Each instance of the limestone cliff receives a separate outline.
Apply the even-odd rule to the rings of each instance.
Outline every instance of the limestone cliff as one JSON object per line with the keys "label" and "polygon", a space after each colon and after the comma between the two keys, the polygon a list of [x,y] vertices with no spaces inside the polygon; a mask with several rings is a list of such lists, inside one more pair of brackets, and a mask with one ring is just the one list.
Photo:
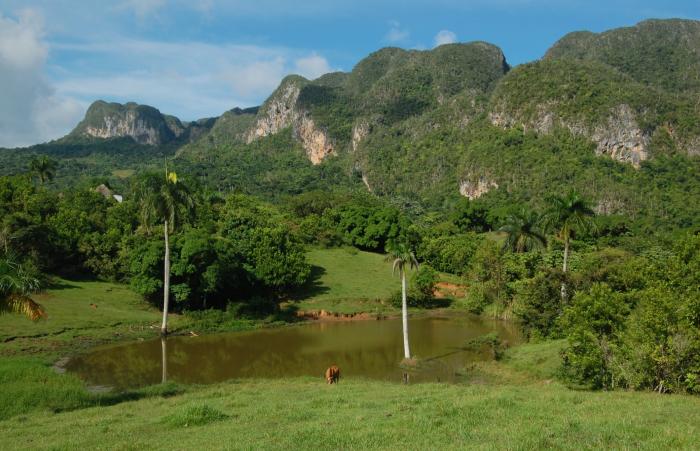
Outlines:
{"label": "limestone cliff", "polygon": [[178,119],[172,116],[165,116],[155,108],[130,102],[126,104],[110,103],[102,101],[96,101],[89,108],[84,118],[70,135],[77,136],[85,136],[106,139],[120,137],[130,137],[138,143],[149,145],[160,145],[174,140],[185,133],[186,129]]}
{"label": "limestone cliff", "polygon": [[100,100],[93,103],[88,109],[84,118],[69,135],[62,139],[68,140],[87,137],[105,139],[129,137],[139,144],[157,146],[174,142],[183,144],[197,139],[208,132],[216,122],[216,118],[206,118],[183,124],[177,117],[163,114],[157,109],[147,105],[141,105],[131,102],[125,104],[109,103]]}
{"label": "limestone cliff", "polygon": [[476,176],[469,174],[465,179],[461,180],[459,186],[459,191],[461,195],[470,199],[471,200],[477,199],[488,192],[492,189],[496,189],[500,186],[496,182],[482,175]]}
{"label": "limestone cliff", "polygon": [[549,133],[556,127],[563,127],[575,134],[587,137],[596,143],[596,154],[608,156],[618,161],[631,164],[638,169],[641,162],[649,158],[648,148],[650,140],[650,136],[642,131],[638,125],[636,116],[629,106],[625,104],[621,104],[609,111],[606,122],[593,126],[587,125],[577,121],[564,119],[556,113],[556,105],[551,103],[538,106],[534,115],[531,119],[526,119],[516,113],[509,113],[497,105],[489,114],[489,118],[492,124],[504,128],[516,126],[521,126],[526,130],[531,130],[545,134]]}
{"label": "limestone cliff", "polygon": [[315,165],[320,164],[327,156],[335,154],[334,144],[326,131],[322,128],[317,126],[310,113],[299,108],[297,102],[301,88],[305,81],[302,77],[291,76],[286,78],[275,92],[261,108],[254,124],[245,135],[247,143],[266,136],[272,135],[290,127],[295,136],[301,143],[311,163]]}
{"label": "limestone cliff", "polygon": [[618,161],[629,163],[638,168],[641,162],[649,158],[648,147],[651,138],[641,131],[634,114],[628,106],[623,104],[614,109],[608,118],[607,124],[601,124],[594,129],[591,137],[597,145],[596,154],[601,155],[607,155]]}
{"label": "limestone cliff", "polygon": [[370,126],[368,122],[364,121],[361,121],[353,126],[352,133],[352,139],[351,143],[353,152],[357,151],[358,148],[362,140],[364,140],[370,132]]}
{"label": "limestone cliff", "polygon": [[300,85],[292,79],[287,82],[282,84],[278,89],[265,104],[258,113],[258,117],[254,125],[246,134],[246,142],[249,143],[256,139],[274,134],[286,128],[294,125],[298,118],[298,112],[296,109],[296,104],[300,91]]}

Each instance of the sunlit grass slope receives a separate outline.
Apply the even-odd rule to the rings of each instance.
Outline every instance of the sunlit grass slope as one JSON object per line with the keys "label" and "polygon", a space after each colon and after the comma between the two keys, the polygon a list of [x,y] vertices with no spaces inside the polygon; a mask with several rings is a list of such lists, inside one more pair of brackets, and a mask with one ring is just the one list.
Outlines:
{"label": "sunlit grass slope", "polygon": [[307,258],[312,267],[312,281],[295,295],[296,305],[300,310],[309,311],[325,310],[340,313],[355,313],[360,312],[377,313],[395,310],[388,302],[389,297],[401,287],[398,274],[392,274],[392,262],[387,262],[384,255],[361,251],[351,248],[335,248],[331,249],[312,249],[307,254]]}

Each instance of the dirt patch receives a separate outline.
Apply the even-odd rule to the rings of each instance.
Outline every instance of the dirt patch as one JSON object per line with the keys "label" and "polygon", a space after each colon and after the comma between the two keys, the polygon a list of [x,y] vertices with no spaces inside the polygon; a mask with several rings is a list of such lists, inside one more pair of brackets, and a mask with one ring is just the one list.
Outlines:
{"label": "dirt patch", "polygon": [[442,299],[448,297],[458,298],[462,298],[466,296],[467,285],[465,285],[446,282],[438,282],[435,287],[434,294],[435,298]]}
{"label": "dirt patch", "polygon": [[297,317],[306,319],[324,321],[345,321],[368,320],[386,319],[388,316],[381,314],[369,313],[365,312],[351,313],[346,314],[342,313],[332,312],[324,310],[312,311],[304,311],[300,310],[295,313]]}

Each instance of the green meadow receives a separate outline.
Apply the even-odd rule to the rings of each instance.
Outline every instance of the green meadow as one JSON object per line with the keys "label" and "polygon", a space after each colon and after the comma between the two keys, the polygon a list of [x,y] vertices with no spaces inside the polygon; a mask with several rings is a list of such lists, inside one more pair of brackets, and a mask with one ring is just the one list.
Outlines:
{"label": "green meadow", "polygon": [[[70,355],[98,343],[156,336],[160,313],[122,285],[100,282],[60,280],[38,298],[45,307],[49,317],[34,323],[17,315],[0,315],[0,385],[0,431],[5,449],[250,449],[254,448],[353,449],[382,448],[404,449],[467,448],[483,449],[694,448],[700,439],[700,399],[688,396],[630,392],[593,392],[570,389],[557,381],[562,341],[531,343],[509,349],[502,360],[474,364],[464,368],[458,384],[429,383],[408,385],[345,377],[338,385],[328,386],[320,378],[244,379],[206,386],[165,384],[122,392],[91,392],[77,377],[57,372],[52,366],[57,357]],[[398,283],[381,255],[337,249],[312,251],[308,259],[323,270],[314,295],[298,301],[300,306],[352,311],[391,293]],[[183,334],[199,323],[185,315],[172,315],[173,330]],[[357,285],[346,285],[343,281],[356,277]],[[363,300],[346,302],[354,295]],[[359,278],[362,268],[368,275]],[[262,327],[260,322],[247,327]]]}

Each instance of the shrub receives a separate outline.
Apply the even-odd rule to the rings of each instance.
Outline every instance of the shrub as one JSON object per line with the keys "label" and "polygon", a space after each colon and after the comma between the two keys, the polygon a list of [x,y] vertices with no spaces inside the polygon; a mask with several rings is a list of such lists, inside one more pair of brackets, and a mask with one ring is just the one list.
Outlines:
{"label": "shrub", "polygon": [[563,363],[564,375],[569,381],[595,388],[613,388],[615,384],[614,372],[612,366],[614,352],[617,348],[617,337],[624,324],[630,309],[622,294],[614,292],[608,285],[597,283],[592,286],[588,292],[580,292],[575,295],[570,306],[566,308],[560,321],[562,331],[567,334],[568,345],[563,354]]}
{"label": "shrub", "polygon": [[467,344],[467,348],[477,350],[486,349],[494,360],[500,360],[504,355],[506,348],[496,332],[492,332],[487,334],[479,336],[471,340]]}
{"label": "shrub", "polygon": [[557,324],[557,320],[562,312],[561,295],[561,284],[566,275],[555,269],[551,269],[545,272],[540,272],[533,278],[524,280],[517,284],[513,304],[513,311],[516,317],[520,319],[525,334],[529,337],[557,337],[561,335]]}
{"label": "shrub", "polygon": [[418,270],[414,275],[411,282],[414,288],[424,300],[429,300],[433,298],[436,284],[438,281],[438,273],[428,263],[420,266]]}

